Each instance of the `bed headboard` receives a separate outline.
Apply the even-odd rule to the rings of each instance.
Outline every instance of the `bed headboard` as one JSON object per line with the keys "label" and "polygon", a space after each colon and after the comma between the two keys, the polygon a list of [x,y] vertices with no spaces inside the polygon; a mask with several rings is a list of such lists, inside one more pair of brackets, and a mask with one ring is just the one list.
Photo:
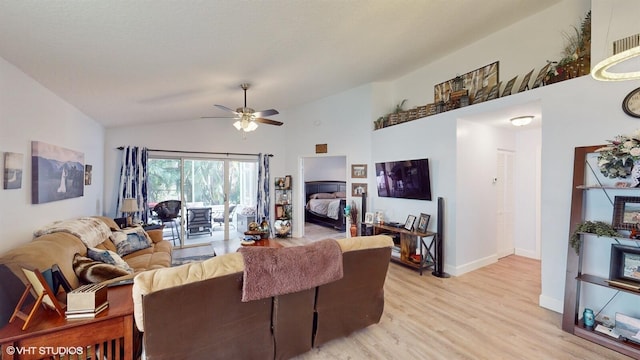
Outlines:
{"label": "bed headboard", "polygon": [[346,181],[310,181],[305,183],[305,198],[308,200],[311,195],[317,193],[323,193],[346,192]]}

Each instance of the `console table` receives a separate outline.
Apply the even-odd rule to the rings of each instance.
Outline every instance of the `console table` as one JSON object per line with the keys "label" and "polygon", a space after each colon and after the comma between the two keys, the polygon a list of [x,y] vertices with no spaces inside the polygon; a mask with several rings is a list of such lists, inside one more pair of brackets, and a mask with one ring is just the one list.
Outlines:
{"label": "console table", "polygon": [[133,303],[131,293],[132,285],[122,285],[108,288],[108,295],[109,307],[93,319],[81,319],[67,320],[53,311],[40,308],[26,330],[20,330],[24,322],[16,320],[0,329],[0,335],[1,359],[53,359],[68,358],[72,355],[81,354],[80,358],[119,360],[132,360],[134,356],[134,349],[139,347],[139,334],[135,328],[133,316]]}
{"label": "console table", "polygon": [[[405,229],[383,224],[373,224],[373,235],[382,234],[388,234],[393,237],[395,246],[392,250],[391,261],[404,265],[419,271],[421,276],[423,269],[433,267],[437,260],[436,244],[437,242],[437,233],[431,232],[424,232],[410,231]],[[418,249],[419,259],[412,258]]]}

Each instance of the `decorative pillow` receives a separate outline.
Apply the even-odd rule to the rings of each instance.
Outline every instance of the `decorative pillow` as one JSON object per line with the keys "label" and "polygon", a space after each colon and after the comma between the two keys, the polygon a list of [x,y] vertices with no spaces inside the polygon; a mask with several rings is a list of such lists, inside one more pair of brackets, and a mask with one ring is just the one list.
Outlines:
{"label": "decorative pillow", "polygon": [[73,260],[73,268],[76,275],[83,283],[98,283],[122,276],[129,275],[127,271],[114,265],[108,264],[88,258],[76,253]]}
{"label": "decorative pillow", "polygon": [[117,266],[117,267],[121,268],[130,273],[134,272],[127,263],[116,253],[112,251],[95,248],[88,248],[87,255],[90,259]]}
{"label": "decorative pillow", "polygon": [[346,198],[346,192],[334,192],[333,194],[335,197],[336,198]]}
{"label": "decorative pillow", "polygon": [[330,193],[315,193],[317,194],[312,194],[310,197],[310,199],[331,199],[335,198],[335,195]]}
{"label": "decorative pillow", "polygon": [[122,257],[136,251],[151,247],[152,241],[148,236],[148,234],[140,227],[136,227],[136,228],[113,231],[110,238],[116,247],[117,253]]}

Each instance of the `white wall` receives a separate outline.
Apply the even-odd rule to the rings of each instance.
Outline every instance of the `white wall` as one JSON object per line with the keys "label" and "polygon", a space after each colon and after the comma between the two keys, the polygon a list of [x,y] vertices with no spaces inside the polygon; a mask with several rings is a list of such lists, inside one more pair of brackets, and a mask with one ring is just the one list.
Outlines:
{"label": "white wall", "polygon": [[322,156],[320,155],[316,157],[304,157],[304,181],[346,181],[347,177],[346,164],[345,156]]}
{"label": "white wall", "polygon": [[[102,127],[90,118],[29,77],[16,67],[0,57],[0,152],[16,152],[24,155],[22,189],[0,190],[0,227],[3,233],[0,243],[0,253],[31,240],[33,231],[51,221],[81,216],[101,214],[103,182],[103,151],[104,131]],[[83,152],[85,157],[85,163],[93,165],[92,185],[85,186],[83,197],[76,198],[42,204],[31,204],[31,141],[40,141]]]}
{"label": "white wall", "polygon": [[[280,127],[261,124],[256,132],[246,133],[246,138],[232,126],[232,121],[225,119],[199,119],[168,123],[112,128],[106,130],[105,149],[105,160],[107,177],[105,181],[105,204],[104,211],[109,216],[116,216],[117,186],[120,172],[122,151],[116,149],[121,146],[135,145],[151,149],[202,152],[219,152],[224,153],[218,158],[226,158],[226,153],[265,154],[270,153],[274,155],[270,160],[270,171],[272,177],[290,174],[284,170],[285,152],[285,131],[290,125],[286,123]],[[195,154],[175,153],[170,155],[178,157],[191,157],[206,156]]]}
{"label": "white wall", "polygon": [[[292,126],[286,128],[286,141],[281,143],[286,149],[286,172],[292,174],[294,187],[293,195],[294,213],[293,236],[300,236],[304,225],[304,187],[301,178],[303,158],[315,157],[315,144],[327,144],[327,153],[321,156],[346,156],[347,189],[351,189],[350,164],[369,164],[369,175],[372,175],[371,154],[371,145],[372,115],[370,107],[370,101],[374,85],[370,84],[352,89],[287,111],[283,121]],[[368,186],[370,190],[375,183],[369,177]],[[347,202],[352,201],[349,190]],[[360,206],[359,198],[352,199]],[[365,182],[356,178],[353,182]]]}
{"label": "white wall", "polygon": [[451,270],[452,275],[459,275],[497,261],[497,217],[496,186],[493,180],[497,175],[497,149],[515,150],[515,134],[507,130],[476,122],[459,119],[457,123],[457,156],[455,160],[457,165],[456,183],[458,204],[456,215],[457,234],[455,240],[458,244],[455,265]]}
{"label": "white wall", "polygon": [[515,231],[514,242],[515,254],[540,260],[540,175],[541,132],[540,127],[530,130],[518,131],[515,135],[516,144],[514,174],[514,197],[516,209],[514,217],[514,227]]}

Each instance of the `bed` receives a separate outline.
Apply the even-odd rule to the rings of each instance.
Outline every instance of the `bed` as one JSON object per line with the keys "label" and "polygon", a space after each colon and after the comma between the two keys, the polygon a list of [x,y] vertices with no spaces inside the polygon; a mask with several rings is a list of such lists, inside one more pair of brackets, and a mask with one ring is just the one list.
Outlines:
{"label": "bed", "polygon": [[344,210],[346,203],[346,182],[342,181],[311,181],[305,183],[305,222],[312,223],[331,228],[341,231],[345,231]]}

